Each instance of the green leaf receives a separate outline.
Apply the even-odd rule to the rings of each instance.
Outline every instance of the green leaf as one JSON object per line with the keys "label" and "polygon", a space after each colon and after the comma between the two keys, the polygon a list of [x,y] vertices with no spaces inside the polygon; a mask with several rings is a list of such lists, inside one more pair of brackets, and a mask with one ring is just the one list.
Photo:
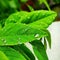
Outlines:
{"label": "green leaf", "polygon": [[33,54],[26,46],[22,44],[23,45],[20,45],[21,50],[22,48],[22,52],[23,50],[30,59],[31,60],[35,60],[35,58]]}
{"label": "green leaf", "polygon": [[28,48],[23,44],[15,46],[12,47],[23,54],[21,55],[24,55],[25,56],[27,60],[35,60],[35,58],[32,52],[30,52],[32,51],[28,49],[30,48]]}
{"label": "green leaf", "polygon": [[[34,40],[48,35],[47,34],[44,30],[39,30],[32,28],[27,25],[19,23],[9,23],[11,24],[7,24],[0,32],[0,45],[15,45],[24,43],[33,41]],[[40,36],[37,37],[34,35],[38,34]],[[2,33],[1,34],[1,32],[2,32]]]}
{"label": "green leaf", "polygon": [[33,7],[29,5],[26,6],[28,7],[30,11],[34,11]]}
{"label": "green leaf", "polygon": [[[21,5],[18,0],[12,0],[14,3],[16,7],[17,8],[20,10],[20,7]],[[12,7],[12,6],[11,5],[11,7]],[[16,10],[17,10],[18,9],[16,9]]]}
{"label": "green leaf", "polygon": [[51,36],[49,31],[47,30],[44,31],[47,32],[48,35],[46,37],[47,40],[50,48],[51,48]]}
{"label": "green leaf", "polygon": [[7,56],[1,51],[0,52],[0,60],[9,60]]}
{"label": "green leaf", "polygon": [[34,28],[34,27],[38,29],[41,28],[39,29],[43,28],[47,28],[54,20],[57,14],[55,12],[51,11],[41,10],[37,10],[39,11],[26,12],[23,11],[13,14],[7,19],[5,24],[11,23],[11,22],[15,23],[18,22],[22,23],[27,24]]}
{"label": "green leaf", "polygon": [[45,36],[44,38],[44,46],[46,50],[47,48],[47,44]]}
{"label": "green leaf", "polygon": [[19,0],[23,3],[25,3],[29,0]]}
{"label": "green leaf", "polygon": [[[22,54],[15,50],[9,47],[0,47],[0,51],[1,51],[7,56],[9,60],[21,60],[19,59],[23,60],[26,60],[24,56]],[[4,58],[4,60],[5,60],[5,59]]]}
{"label": "green leaf", "polygon": [[33,22],[29,24],[30,27],[31,25],[31,27],[39,29],[39,28],[42,29],[46,29],[54,20],[56,16],[56,13],[51,11],[46,11],[41,10],[41,11],[36,12],[38,11],[36,11],[32,13],[36,16],[34,17],[33,15],[34,18],[33,19],[31,18],[30,22]]}
{"label": "green leaf", "polygon": [[22,12],[17,12],[13,14],[10,15],[7,19],[5,23],[5,25],[11,23],[15,23],[22,20],[20,19],[23,19],[23,16],[27,15],[27,12],[25,11],[20,11]]}
{"label": "green leaf", "polygon": [[[56,16],[56,13],[52,11],[38,10],[40,11],[27,12],[23,12],[25,11],[18,12],[14,14],[13,14],[6,20],[5,25],[0,32],[0,45],[15,45],[24,43],[33,41],[34,40],[38,38],[44,37],[49,35],[48,34],[47,31],[44,30],[52,23]],[[35,35],[38,34],[39,34],[39,37],[36,38]],[[50,43],[50,39],[49,41],[48,39],[49,45],[52,45]]]}
{"label": "green leaf", "polygon": [[30,59],[26,54],[19,46],[16,45],[11,48],[13,48],[21,53],[22,53],[22,54],[27,60],[31,60]]}
{"label": "green leaf", "polygon": [[43,43],[39,41],[41,40],[36,40],[32,42],[31,43],[33,47],[34,52],[38,59],[39,60],[48,60],[48,58],[46,52],[46,51],[43,44],[41,44]]}
{"label": "green leaf", "polygon": [[[39,26],[41,27],[40,25],[42,25],[42,22],[43,22],[43,25],[45,25],[45,26],[48,25],[49,26],[49,24],[51,24],[53,22],[56,16],[56,13],[52,11],[46,11],[46,10],[38,10],[38,11],[33,11],[27,14],[22,19],[21,23],[26,23],[26,24],[29,24],[30,23],[30,25],[35,23],[35,25],[38,24],[37,22],[39,22],[40,24]],[[49,19],[50,18],[50,19]],[[49,21],[49,22],[48,21]],[[40,23],[41,22],[41,23]],[[45,24],[44,24],[45,23]]]}
{"label": "green leaf", "polygon": [[[18,0],[11,0],[9,3],[9,4],[11,8],[15,8],[15,9],[19,7]],[[17,3],[17,4],[16,5],[16,3]],[[17,7],[17,5],[18,5],[18,6]]]}
{"label": "green leaf", "polygon": [[40,4],[44,3],[48,9],[49,10],[51,10],[48,3],[47,4],[47,0],[37,0],[41,3]]}

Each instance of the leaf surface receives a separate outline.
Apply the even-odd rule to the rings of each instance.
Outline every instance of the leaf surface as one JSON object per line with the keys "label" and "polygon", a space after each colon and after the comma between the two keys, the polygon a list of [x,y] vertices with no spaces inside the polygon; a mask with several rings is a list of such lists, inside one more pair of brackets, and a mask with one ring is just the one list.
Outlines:
{"label": "leaf surface", "polygon": [[23,53],[21,54],[25,56],[27,60],[35,60],[35,56],[34,55],[29,48],[28,48],[23,44],[19,45],[13,46],[13,48],[21,53]]}
{"label": "leaf surface", "polygon": [[[7,24],[0,32],[0,45],[15,45],[24,43],[29,42],[30,42],[37,39],[38,38],[40,38],[44,36],[47,36],[47,32],[46,32],[43,30],[38,30],[30,27],[24,24],[25,25],[18,23],[20,24],[13,23],[9,23],[11,24]],[[39,36],[37,37],[34,36],[37,34],[39,34]],[[1,32],[2,32],[2,33],[1,34]]]}
{"label": "leaf surface", "polygon": [[1,48],[0,46],[0,51],[1,51],[7,56],[9,60],[21,60],[19,59],[23,60],[26,60],[24,56],[22,54],[15,50],[9,47],[6,47],[2,46]]}
{"label": "leaf surface", "polygon": [[9,60],[7,56],[1,51],[0,52],[0,60]]}
{"label": "leaf surface", "polygon": [[[39,11],[27,12],[23,11],[15,13],[16,14],[13,14],[6,20],[5,25],[1,30],[0,33],[0,45],[13,45],[22,44],[23,43],[30,42],[39,38],[46,37],[47,35],[47,39],[49,39],[49,40],[48,41],[50,46],[51,46],[51,42],[50,38],[49,38],[50,36],[48,38],[48,34],[47,31],[43,31],[45,30],[46,30],[46,29],[54,20],[56,16],[56,13],[52,11],[38,10]],[[37,33],[38,37],[35,36]]]}
{"label": "leaf surface", "polygon": [[33,47],[34,52],[38,59],[39,60],[48,60],[48,58],[46,52],[46,51],[43,44],[41,44],[43,43],[38,40],[36,40],[32,42],[31,43]]}

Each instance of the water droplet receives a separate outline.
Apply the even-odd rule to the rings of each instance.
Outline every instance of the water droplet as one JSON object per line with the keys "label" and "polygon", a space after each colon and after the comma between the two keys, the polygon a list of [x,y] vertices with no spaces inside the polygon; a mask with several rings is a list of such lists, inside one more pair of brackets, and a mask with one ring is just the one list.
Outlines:
{"label": "water droplet", "polygon": [[6,40],[4,39],[2,39],[2,41],[5,45],[6,44]]}
{"label": "water droplet", "polygon": [[20,40],[22,39],[20,38],[18,38],[18,44],[21,44]]}
{"label": "water droplet", "polygon": [[38,38],[39,36],[39,34],[36,34],[35,37]]}
{"label": "water droplet", "polygon": [[3,42],[6,43],[6,40]]}
{"label": "water droplet", "polygon": [[30,19],[30,17],[28,17],[26,18]]}

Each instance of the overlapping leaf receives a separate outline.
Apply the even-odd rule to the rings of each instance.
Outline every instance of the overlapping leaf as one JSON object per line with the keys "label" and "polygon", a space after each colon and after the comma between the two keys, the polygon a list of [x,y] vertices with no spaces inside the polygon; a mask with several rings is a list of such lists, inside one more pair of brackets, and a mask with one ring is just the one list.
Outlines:
{"label": "overlapping leaf", "polygon": [[41,44],[43,43],[37,40],[36,40],[32,42],[31,43],[33,47],[34,52],[38,59],[39,60],[48,60],[48,58],[46,52],[46,51],[43,44]]}
{"label": "overlapping leaf", "polygon": [[[19,59],[24,60],[26,60],[24,56],[22,54],[15,50],[9,47],[0,47],[0,51],[2,51],[7,57],[7,58],[3,60],[8,60],[6,59],[11,60],[21,60]],[[3,56],[3,58],[4,58],[4,57]],[[1,59],[0,58],[0,60],[1,60]]]}
{"label": "overlapping leaf", "polygon": [[28,50],[30,49],[28,48],[23,44],[19,45],[13,46],[13,48],[21,53],[22,53],[23,56],[28,60],[35,60],[35,56],[34,55],[31,51],[32,50]]}
{"label": "overlapping leaf", "polygon": [[5,54],[1,51],[0,52],[0,60],[9,60]]}

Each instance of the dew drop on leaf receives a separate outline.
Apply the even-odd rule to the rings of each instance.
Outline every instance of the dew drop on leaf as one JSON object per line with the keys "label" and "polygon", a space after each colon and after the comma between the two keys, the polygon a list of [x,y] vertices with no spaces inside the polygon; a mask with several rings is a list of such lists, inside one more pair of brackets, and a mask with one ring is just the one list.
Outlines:
{"label": "dew drop on leaf", "polygon": [[5,45],[6,44],[6,40],[4,39],[2,39],[2,41]]}
{"label": "dew drop on leaf", "polygon": [[20,38],[18,38],[18,44],[21,44],[20,40],[22,39]]}
{"label": "dew drop on leaf", "polygon": [[53,19],[55,18],[54,16]]}
{"label": "dew drop on leaf", "polygon": [[36,34],[35,36],[36,38],[39,37],[39,34]]}
{"label": "dew drop on leaf", "polygon": [[28,17],[26,18],[30,19],[30,17]]}

